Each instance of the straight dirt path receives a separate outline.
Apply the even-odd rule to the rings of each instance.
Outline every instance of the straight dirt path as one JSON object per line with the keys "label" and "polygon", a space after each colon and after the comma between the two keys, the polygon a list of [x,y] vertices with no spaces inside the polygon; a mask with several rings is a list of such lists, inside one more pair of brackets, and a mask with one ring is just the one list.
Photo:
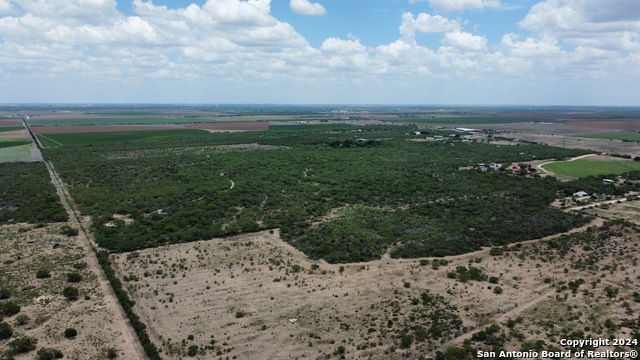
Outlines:
{"label": "straight dirt path", "polygon": [[104,300],[108,308],[117,316],[113,319],[114,323],[118,323],[125,340],[122,346],[129,349],[124,353],[129,353],[136,354],[137,359],[148,359],[144,350],[124,311],[120,305],[100,265],[93,249],[96,249],[95,244],[81,223],[77,215],[77,209],[69,194],[64,187],[61,180],[50,161],[44,161],[60,199],[68,214],[70,223],[80,231],[77,237],[85,252],[88,254],[87,259],[88,266],[97,274],[98,281],[100,285],[100,289],[104,295]]}
{"label": "straight dirt path", "polygon": [[[112,288],[100,266],[94,250],[97,248],[90,235],[87,233],[78,216],[79,212],[73,200],[63,184],[53,165],[50,161],[44,161],[45,164],[61,201],[66,210],[71,224],[79,230],[77,237],[84,250],[87,254],[87,264],[97,276],[98,281],[100,285],[100,289],[104,295],[104,300],[107,307],[116,315],[113,320],[114,324],[121,330],[124,340],[122,345],[123,349],[126,354],[135,354],[136,359],[148,360],[148,358],[136,334],[123,309],[118,301]],[[23,119],[23,123],[36,144],[39,150],[41,150],[41,144],[30,128]]]}

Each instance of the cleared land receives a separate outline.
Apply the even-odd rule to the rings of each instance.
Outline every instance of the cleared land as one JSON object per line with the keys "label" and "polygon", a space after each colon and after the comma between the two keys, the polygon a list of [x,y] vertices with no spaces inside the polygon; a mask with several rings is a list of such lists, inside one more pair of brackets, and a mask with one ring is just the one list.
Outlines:
{"label": "cleared land", "polygon": [[617,130],[636,131],[640,130],[640,119],[627,119],[623,120],[615,120],[597,121],[593,120],[577,121],[572,121],[564,123],[565,125],[570,126],[585,128],[607,129],[612,130]]}
{"label": "cleared land", "polygon": [[615,133],[609,133],[587,134],[581,134],[576,136],[581,137],[594,138],[603,139],[619,140],[626,141],[636,141],[634,142],[640,141],[640,133],[636,132],[617,132]]}
{"label": "cleared land", "polygon": [[[0,303],[12,302],[20,306],[20,312],[14,315],[0,317],[13,328],[13,337],[6,340],[0,340],[0,353],[10,349],[8,343],[21,336],[26,336],[37,340],[37,348],[26,357],[17,358],[32,358],[38,349],[46,347],[60,350],[66,359],[107,359],[107,350],[112,349],[121,359],[137,359],[136,354],[123,345],[124,336],[119,324],[113,320],[116,315],[106,302],[98,281],[98,269],[87,265],[89,255],[79,242],[78,238],[59,234],[64,223],[43,225],[21,224],[0,226],[0,287],[8,290],[11,296]],[[67,300],[62,294],[65,287],[72,287],[78,290],[77,300]],[[75,328],[77,335],[69,338],[65,337],[65,329]],[[48,271],[48,277],[37,278],[38,271]],[[77,274],[72,283],[68,279],[68,274]]]}
{"label": "cleared land", "polygon": [[[161,345],[166,359],[180,359],[193,347],[201,359],[214,359],[224,356],[246,359],[323,358],[344,354],[348,358],[394,359],[415,358],[461,344],[464,338],[473,338],[472,347],[490,350],[492,346],[472,335],[494,323],[505,332],[501,340],[507,349],[520,349],[527,342],[543,341],[541,348],[559,347],[557,336],[588,328],[593,336],[610,334],[604,324],[608,319],[616,327],[611,334],[622,337],[630,333],[624,321],[628,316],[622,303],[628,303],[632,311],[639,311],[640,305],[632,300],[632,292],[638,290],[637,283],[627,284],[625,278],[635,277],[633,263],[637,261],[638,237],[631,229],[597,243],[591,243],[598,231],[520,245],[511,246],[499,256],[491,256],[487,250],[462,256],[442,259],[400,260],[385,258],[373,262],[336,265],[311,260],[281,241],[276,233],[263,232],[236,237],[169,246],[116,255],[114,260],[136,302],[136,309],[145,320],[156,343]],[[487,278],[480,281],[458,279],[461,267],[479,269]],[[566,284],[581,278],[585,284],[575,296]],[[628,289],[610,298],[605,291],[607,287]],[[567,261],[569,252],[575,258],[572,267]],[[588,268],[587,259],[597,265]],[[579,312],[584,315],[577,317],[569,315]],[[540,332],[550,327],[556,331]],[[508,326],[509,318],[517,323]]]}

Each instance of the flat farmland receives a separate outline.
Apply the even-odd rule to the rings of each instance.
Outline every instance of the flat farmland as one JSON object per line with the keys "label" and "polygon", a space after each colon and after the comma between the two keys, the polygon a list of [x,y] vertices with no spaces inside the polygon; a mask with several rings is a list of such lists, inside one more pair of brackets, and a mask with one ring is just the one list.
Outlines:
{"label": "flat farmland", "polygon": [[138,132],[151,131],[155,132],[160,131],[192,130],[218,131],[222,132],[227,131],[265,131],[269,129],[269,122],[217,122],[215,123],[179,124],[157,125],[87,125],[68,126],[64,125],[56,126],[32,126],[31,129],[36,134],[63,134],[86,133],[102,133],[106,132],[113,133]]}
{"label": "flat farmland", "polygon": [[59,126],[32,126],[31,129],[36,134],[59,134],[82,133],[121,132],[119,133],[128,132],[153,131],[164,130],[173,130],[180,129],[180,127],[176,125],[160,125],[156,126],[150,125],[117,125],[101,126],[97,125],[93,126],[85,126],[81,125],[75,126],[66,126],[63,125]]}
{"label": "flat farmland", "polygon": [[0,120],[0,126],[17,126],[22,125],[22,121],[20,120]]}
{"label": "flat farmland", "polygon": [[16,138],[12,138],[0,137],[0,148],[5,148],[23,145],[30,144],[32,141],[29,139]]}
{"label": "flat farmland", "polygon": [[640,119],[632,119],[618,120],[610,119],[612,120],[599,121],[593,120],[577,121],[573,121],[565,122],[565,125],[570,126],[584,128],[606,129],[611,130],[617,130],[636,131],[640,130]]}
{"label": "flat farmland", "polygon": [[541,121],[549,121],[544,119],[538,119],[515,117],[443,117],[433,116],[435,117],[410,119],[402,118],[396,119],[393,121],[399,121],[405,123],[416,124],[451,125],[468,126],[472,125],[477,126],[483,125],[506,124],[523,123]]}
{"label": "flat farmland", "polygon": [[28,162],[33,161],[32,155],[34,151],[31,149],[36,146],[30,141],[18,141],[10,143],[4,142],[0,142],[0,163],[15,162]]}
{"label": "flat farmland", "polygon": [[275,116],[271,115],[257,116],[155,116],[117,117],[108,117],[80,115],[68,116],[69,117],[49,116],[44,116],[33,118],[28,120],[29,125],[36,126],[104,126],[127,125],[162,125],[199,123],[252,122],[285,121],[299,120],[304,118],[296,116]]}
{"label": "flat farmland", "polygon": [[138,131],[134,130],[121,132],[103,131],[89,132],[84,132],[40,133],[36,132],[37,127],[34,127],[34,132],[44,147],[76,146],[94,144],[126,142],[137,142],[154,141],[164,139],[202,135],[206,135],[206,132],[201,130],[190,130],[186,129],[180,130],[156,130],[148,129],[144,131]]}
{"label": "flat farmland", "polygon": [[0,133],[11,132],[23,130],[26,129],[22,126],[0,126]]}
{"label": "flat farmland", "polygon": [[576,136],[579,137],[594,138],[603,139],[618,140],[627,141],[640,142],[640,133],[636,132],[616,132],[614,133],[609,133],[587,134],[581,134]]}
{"label": "flat farmland", "polygon": [[575,177],[584,177],[589,176],[614,174],[616,175],[636,170],[640,170],[640,162],[630,160],[610,158],[605,160],[601,158],[597,159],[586,158],[571,161],[561,162],[554,162],[541,166],[546,170],[550,171],[560,176]]}
{"label": "flat farmland", "polygon": [[191,129],[198,129],[212,131],[265,131],[269,129],[269,122],[264,121],[260,122],[216,122],[196,124],[188,124],[183,127]]}

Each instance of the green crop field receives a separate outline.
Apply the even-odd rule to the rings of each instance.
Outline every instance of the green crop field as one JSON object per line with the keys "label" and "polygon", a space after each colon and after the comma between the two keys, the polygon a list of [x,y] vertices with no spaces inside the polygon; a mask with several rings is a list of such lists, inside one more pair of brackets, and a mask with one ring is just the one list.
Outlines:
{"label": "green crop field", "polygon": [[44,147],[76,146],[81,145],[128,142],[145,142],[178,137],[186,137],[198,135],[205,135],[209,133],[203,130],[183,129],[185,130],[163,130],[141,131],[117,132],[74,133],[50,134],[38,134],[37,136]]}
{"label": "green crop field", "polygon": [[620,174],[635,170],[640,170],[640,162],[637,162],[629,160],[620,160],[604,161],[594,160],[581,159],[577,160],[564,162],[556,162],[544,165],[544,169],[555,173],[561,176],[574,177],[581,178],[579,177],[615,174]]}
{"label": "green crop field", "polygon": [[22,130],[26,129],[22,126],[0,126],[0,132],[7,132],[12,131]]}
{"label": "green crop field", "polygon": [[592,138],[601,139],[620,140],[625,141],[631,141],[640,142],[640,133],[636,132],[618,132],[614,133],[607,133],[593,134],[589,134],[575,135],[578,137]]}
{"label": "green crop field", "polygon": [[0,137],[0,148],[5,148],[17,146],[21,145],[30,144],[32,140],[28,139],[8,138],[4,138]]}
{"label": "green crop field", "polygon": [[0,163],[11,162],[27,162],[31,161],[31,143],[30,141],[25,144],[22,141],[20,145],[15,145],[8,147],[3,147],[4,144],[8,144],[5,142],[0,142]]}
{"label": "green crop field", "polygon": [[36,126],[53,126],[96,125],[142,125],[165,124],[211,123],[212,122],[236,122],[259,121],[286,121],[296,119],[298,117],[286,116],[274,116],[270,115],[260,116],[250,116],[227,116],[205,117],[105,117],[69,118],[33,119],[28,120],[29,125]]}

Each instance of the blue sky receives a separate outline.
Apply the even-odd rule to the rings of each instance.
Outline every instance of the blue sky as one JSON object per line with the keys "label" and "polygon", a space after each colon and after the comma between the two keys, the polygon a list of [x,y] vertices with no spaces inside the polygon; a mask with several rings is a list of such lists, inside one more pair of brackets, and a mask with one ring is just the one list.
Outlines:
{"label": "blue sky", "polygon": [[0,103],[32,102],[115,103],[319,103],[405,104],[640,105],[640,7],[635,0],[203,0],[195,1],[143,0],[0,0]]}

